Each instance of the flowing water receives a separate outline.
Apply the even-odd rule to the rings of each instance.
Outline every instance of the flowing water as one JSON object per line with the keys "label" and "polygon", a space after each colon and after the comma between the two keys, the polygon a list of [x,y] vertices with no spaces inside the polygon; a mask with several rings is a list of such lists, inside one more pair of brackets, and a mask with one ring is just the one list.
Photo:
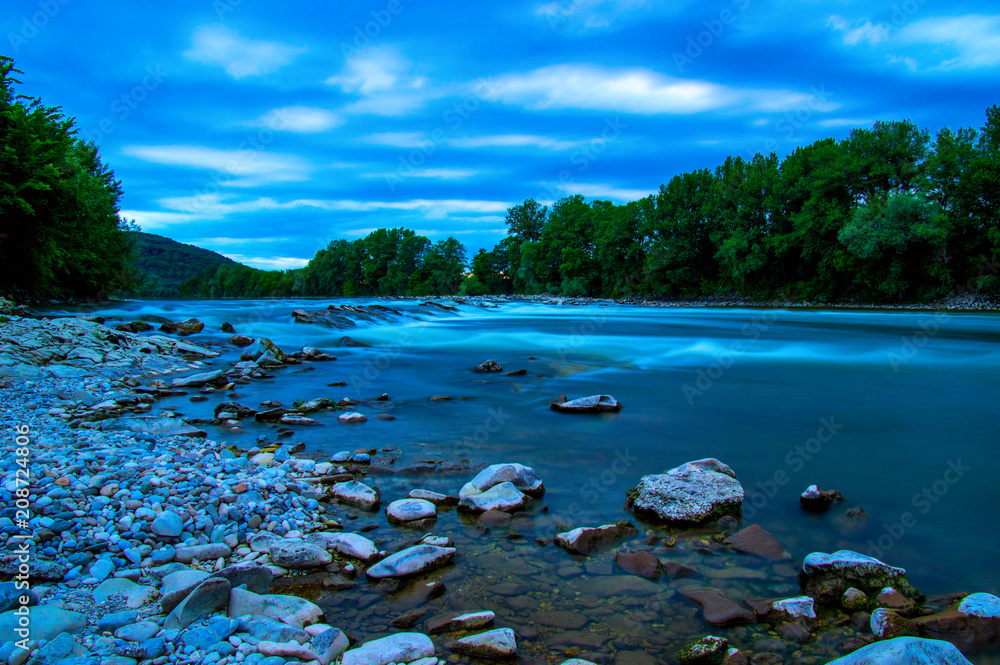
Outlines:
{"label": "flowing water", "polygon": [[[50,312],[56,314],[98,313],[113,320],[201,318],[207,328],[193,340],[226,342],[219,325],[229,320],[241,334],[269,337],[287,352],[308,344],[337,356],[338,360],[275,370],[273,378],[238,387],[245,405],[321,397],[368,399],[388,392],[391,422],[372,418],[360,426],[338,425],[335,412],[314,414],[326,426],[297,430],[291,440],[325,454],[360,448],[397,448],[400,467],[427,461],[468,459],[472,466],[513,460],[533,467],[545,481],[546,495],[507,526],[484,533],[452,509],[441,513],[433,532],[453,537],[461,555],[455,564],[380,602],[381,592],[363,581],[337,593],[317,586],[312,593],[355,637],[364,638],[391,632],[388,621],[420,603],[423,582],[442,579],[449,593],[431,602],[431,615],[450,609],[493,609],[500,624],[519,628],[523,654],[557,661],[576,650],[597,658],[641,650],[665,658],[686,639],[713,633],[751,649],[766,629],[711,629],[678,589],[713,586],[737,598],[797,595],[796,568],[808,552],[853,549],[907,569],[910,582],[927,595],[959,591],[998,591],[1000,428],[1000,317],[993,314],[632,307],[615,305],[562,306],[520,302],[452,303],[456,311],[419,305],[419,301],[378,301],[401,312],[387,321],[362,322],[348,331],[292,322],[292,309],[324,310],[329,301],[136,301]],[[758,523],[778,538],[793,557],[786,566],[721,551],[710,539],[719,529],[675,533],[638,520],[624,508],[625,492],[643,476],[703,457],[717,457],[731,466],[747,491],[742,524]],[[701,576],[639,588],[613,564],[614,549],[585,559],[533,541],[563,527],[593,526],[631,518],[641,534],[621,547],[640,547],[649,533],[661,537],[650,551],[697,569]],[[388,502],[417,486],[455,494],[474,472],[373,477]],[[625,406],[619,414],[569,415],[550,412],[549,403],[560,393],[572,397],[610,393]],[[376,525],[368,535],[388,548],[420,534],[389,526],[382,516],[340,510],[351,528]],[[804,513],[797,495],[813,483],[841,491],[848,500],[822,515]],[[854,634],[848,625],[784,657],[833,657],[840,641]],[[269,427],[250,423],[242,436],[207,426],[211,438],[247,447]],[[171,400],[185,416],[208,418],[222,394],[202,403]],[[528,370],[523,376],[473,374],[472,367],[485,359],[497,359],[506,370]],[[862,506],[868,521],[844,520],[845,508]],[[337,347],[344,334],[372,347]],[[213,366],[235,361],[237,352],[230,347]]]}

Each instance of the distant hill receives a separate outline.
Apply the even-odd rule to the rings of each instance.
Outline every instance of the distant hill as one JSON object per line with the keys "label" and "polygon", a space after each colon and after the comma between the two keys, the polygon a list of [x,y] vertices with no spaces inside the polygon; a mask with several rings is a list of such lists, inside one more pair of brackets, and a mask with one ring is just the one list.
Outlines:
{"label": "distant hill", "polygon": [[149,233],[137,232],[137,256],[132,263],[143,280],[143,284],[129,295],[145,298],[170,298],[179,296],[178,286],[184,281],[202,274],[207,268],[240,265],[235,261],[215,252]]}

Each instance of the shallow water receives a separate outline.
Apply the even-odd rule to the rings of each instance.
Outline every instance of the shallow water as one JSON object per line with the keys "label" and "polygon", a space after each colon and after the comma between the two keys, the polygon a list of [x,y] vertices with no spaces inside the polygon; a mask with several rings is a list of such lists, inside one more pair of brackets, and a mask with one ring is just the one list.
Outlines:
{"label": "shallow water", "polygon": [[[927,595],[964,590],[999,592],[1000,576],[996,569],[1000,414],[1000,317],[991,314],[566,306],[510,302],[487,308],[463,303],[455,313],[418,305],[418,301],[378,302],[401,310],[395,319],[343,331],[292,322],[292,309],[325,309],[329,301],[146,301],[52,311],[56,314],[96,313],[123,320],[162,316],[176,321],[193,315],[206,323],[206,332],[191,339],[224,342],[223,320],[250,336],[267,335],[288,352],[307,344],[333,353],[339,360],[278,370],[273,378],[238,387],[243,404],[325,397],[364,399],[388,392],[394,422],[372,419],[360,426],[338,426],[334,413],[315,414],[325,427],[297,430],[293,439],[323,453],[393,445],[401,451],[400,466],[420,461],[468,458],[473,465],[513,460],[534,467],[545,482],[547,495],[508,529],[525,537],[509,540],[506,527],[485,535],[453,511],[443,513],[433,531],[454,537],[462,554],[452,567],[436,574],[450,589],[433,607],[496,610],[503,624],[540,630],[527,654],[549,658],[562,654],[564,630],[533,621],[534,611],[577,610],[587,622],[581,630],[618,640],[579,648],[608,654],[636,649],[666,656],[688,637],[734,632],[709,628],[677,588],[715,586],[740,597],[794,595],[798,584],[785,568],[732,554],[699,555],[697,536],[681,535],[675,548],[653,547],[656,554],[700,569],[704,577],[674,582],[660,580],[658,590],[611,595],[599,579],[619,579],[607,553],[585,560],[533,542],[535,536],[551,536],[557,524],[589,527],[629,517],[642,531],[665,535],[624,510],[624,493],[642,477],[701,457],[717,457],[732,467],[748,492],[743,524],[758,523],[782,541],[797,567],[808,552],[851,548],[907,569],[910,581]],[[329,607],[363,608],[352,631],[357,638],[388,631],[387,620],[405,611],[406,597],[387,604],[362,600],[379,594],[362,581],[355,589],[321,596]],[[619,414],[580,416],[552,413],[547,406],[559,393],[572,397],[609,393],[625,405]],[[412,478],[377,478],[387,502],[419,486],[455,494],[471,473]],[[821,517],[800,511],[797,495],[812,483],[842,491],[848,500]],[[379,524],[370,535],[389,544],[408,535],[377,516],[360,515],[357,522]],[[179,397],[169,402],[187,416],[208,418],[221,395],[195,405]],[[475,375],[470,368],[489,357],[526,376]],[[211,437],[247,447],[266,427],[250,424],[242,438],[209,428]],[[869,521],[852,529],[837,519],[846,507],[863,506]],[[489,586],[516,579],[529,591],[508,598]],[[802,655],[835,655],[836,642],[807,647]],[[337,348],[336,341],[347,334],[373,348]],[[738,645],[751,647],[755,636],[744,629],[731,635]],[[435,394],[469,399],[431,402]],[[235,359],[230,350],[215,365]]]}

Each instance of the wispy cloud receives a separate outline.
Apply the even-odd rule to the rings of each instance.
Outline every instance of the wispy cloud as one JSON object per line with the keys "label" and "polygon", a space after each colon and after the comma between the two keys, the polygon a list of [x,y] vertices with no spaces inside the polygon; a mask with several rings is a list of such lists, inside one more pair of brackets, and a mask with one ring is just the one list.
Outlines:
{"label": "wispy cloud", "polygon": [[[738,89],[711,82],[670,77],[645,68],[613,69],[584,64],[560,64],[546,67],[522,74],[510,74],[498,77],[492,97],[506,104],[519,105],[531,110],[574,109],[644,114],[691,114],[713,110],[778,111],[794,110],[815,101],[811,95],[784,90],[752,89]],[[828,103],[821,110],[836,107]]]}
{"label": "wispy cloud", "polygon": [[433,88],[425,77],[412,74],[413,63],[396,48],[382,45],[369,47],[348,58],[341,72],[327,79],[326,84],[338,87],[345,93],[360,95],[360,99],[344,107],[343,111],[349,113],[391,116],[406,115],[423,107],[429,99],[442,93]]}
{"label": "wispy cloud", "polygon": [[508,147],[535,147],[552,150],[566,150],[579,147],[589,142],[588,140],[562,140],[544,136],[517,134],[505,134],[503,135],[491,135],[448,139],[448,144],[457,148]]}
{"label": "wispy cloud", "polygon": [[559,23],[569,20],[579,24],[585,28],[606,28],[610,26],[620,17],[636,9],[650,5],[650,0],[555,0],[536,7],[535,14],[546,18],[554,27],[558,27]]}
{"label": "wispy cloud", "polygon": [[917,21],[904,27],[900,34],[900,41],[904,43],[939,46],[950,51],[953,56],[941,62],[940,67],[946,69],[962,68],[973,69],[1000,66],[1000,16],[966,15],[951,17],[937,17]]}
{"label": "wispy cloud", "polygon": [[874,121],[870,119],[831,118],[819,121],[818,124],[823,127],[841,127],[845,126],[860,127],[871,125]]}
{"label": "wispy cloud", "polygon": [[294,182],[307,180],[312,172],[312,166],[302,158],[292,155],[274,154],[256,150],[222,150],[200,146],[127,146],[121,151],[126,155],[154,163],[212,171],[230,176],[230,179],[219,179],[221,184],[236,187],[250,187],[281,182]]}
{"label": "wispy cloud", "polygon": [[360,139],[364,142],[379,145],[404,148],[416,148],[425,147],[433,143],[424,132],[384,132],[369,135]]}
{"label": "wispy cloud", "polygon": [[882,24],[875,24],[869,21],[854,26],[844,17],[837,15],[831,15],[827,21],[827,25],[842,33],[843,44],[853,46],[863,43],[874,45],[888,40],[890,35],[889,26]]}
{"label": "wispy cloud", "polygon": [[251,126],[265,127],[278,131],[289,131],[297,133],[315,133],[324,132],[343,124],[343,119],[337,114],[326,109],[302,106],[290,106],[272,110],[247,124]]}
{"label": "wispy cloud", "polygon": [[[459,180],[468,178],[479,174],[481,171],[465,169],[443,168],[426,168],[422,169],[414,168],[406,171],[407,178],[419,178],[453,180]],[[362,174],[362,177],[371,178],[386,178],[399,176],[398,172],[374,172]]]}
{"label": "wispy cloud", "polygon": [[243,37],[233,30],[221,25],[207,25],[196,28],[192,37],[192,47],[182,54],[188,59],[206,64],[221,66],[231,76],[236,79],[273,73],[291,62],[295,56],[305,51],[305,47],[297,47],[273,41],[251,39]]}
{"label": "wispy cloud", "polygon": [[164,229],[174,225],[186,223],[202,219],[199,215],[187,214],[175,212],[134,210],[121,210],[119,214],[121,218],[129,220],[135,220],[138,225],[145,231]]}
{"label": "wispy cloud", "polygon": [[300,268],[306,265],[309,260],[307,259],[291,257],[254,257],[241,254],[231,253],[225,253],[224,256],[240,263],[256,268],[266,270],[286,270]]}

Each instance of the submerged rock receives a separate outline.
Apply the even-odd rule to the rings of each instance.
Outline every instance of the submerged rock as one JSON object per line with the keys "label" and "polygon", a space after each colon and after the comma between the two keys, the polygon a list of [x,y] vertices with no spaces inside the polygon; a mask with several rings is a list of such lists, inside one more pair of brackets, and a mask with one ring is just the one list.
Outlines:
{"label": "submerged rock", "polygon": [[777,539],[759,525],[754,524],[728,538],[724,543],[740,551],[752,554],[775,561],[790,559],[791,555],[787,552]]}
{"label": "submerged rock", "polygon": [[486,627],[491,625],[495,618],[495,613],[491,611],[476,612],[446,615],[428,620],[426,624],[427,632],[432,635],[450,632],[468,631]]}
{"label": "submerged rock", "polygon": [[707,636],[690,642],[676,653],[677,660],[683,665],[720,665],[727,655],[728,647],[728,639],[712,636]]}
{"label": "submerged rock", "polygon": [[876,559],[848,550],[841,550],[831,554],[817,552],[811,553],[805,558],[802,569],[801,578],[806,594],[814,598],[822,605],[837,606],[848,588],[853,587],[871,596],[877,595],[883,588],[890,586],[909,598],[917,598],[921,596],[906,579],[904,569],[892,567]]}
{"label": "submerged rock", "polygon": [[755,618],[754,614],[742,607],[718,589],[693,589],[682,592],[684,596],[698,604],[702,609],[705,621],[711,625],[721,627],[727,627],[755,623]]}
{"label": "submerged rock", "polygon": [[622,406],[615,398],[609,395],[594,395],[589,397],[579,398],[571,401],[553,402],[550,406],[551,410],[563,413],[592,413],[617,412],[621,410]]}
{"label": "submerged rock", "polygon": [[405,577],[437,568],[449,562],[454,556],[457,550],[453,548],[440,547],[429,545],[419,545],[402,550],[387,557],[368,569],[366,574],[370,577],[376,579]]}
{"label": "submerged rock", "polygon": [[627,492],[629,507],[637,513],[651,515],[667,523],[694,524],[716,519],[727,514],[739,512],[745,493],[731,468],[713,457],[687,463],[661,474],[643,476],[638,485]]}
{"label": "submerged rock", "polygon": [[827,665],[892,665],[904,663],[908,665],[972,665],[953,644],[947,642],[913,637],[900,637],[869,645],[841,658],[832,661]]}
{"label": "submerged rock", "polygon": [[618,552],[615,557],[615,564],[627,572],[644,577],[648,579],[656,580],[664,574],[665,570],[661,561],[654,555],[646,551],[639,551],[637,552]]}
{"label": "submerged rock", "polygon": [[831,507],[833,503],[845,500],[841,493],[835,490],[820,490],[817,485],[810,485],[800,496],[800,504],[803,509],[812,512],[825,512]]}
{"label": "submerged rock", "polygon": [[482,493],[494,486],[505,482],[512,483],[519,491],[536,498],[544,494],[544,486],[542,481],[533,469],[518,463],[502,463],[491,465],[481,471],[469,482],[462,487],[459,494],[460,498]]}
{"label": "submerged rock", "polygon": [[638,533],[637,529],[630,522],[621,522],[613,524],[606,524],[598,527],[588,528],[577,528],[567,532],[556,534],[555,539],[556,544],[571,553],[576,554],[587,555],[598,548]]}

